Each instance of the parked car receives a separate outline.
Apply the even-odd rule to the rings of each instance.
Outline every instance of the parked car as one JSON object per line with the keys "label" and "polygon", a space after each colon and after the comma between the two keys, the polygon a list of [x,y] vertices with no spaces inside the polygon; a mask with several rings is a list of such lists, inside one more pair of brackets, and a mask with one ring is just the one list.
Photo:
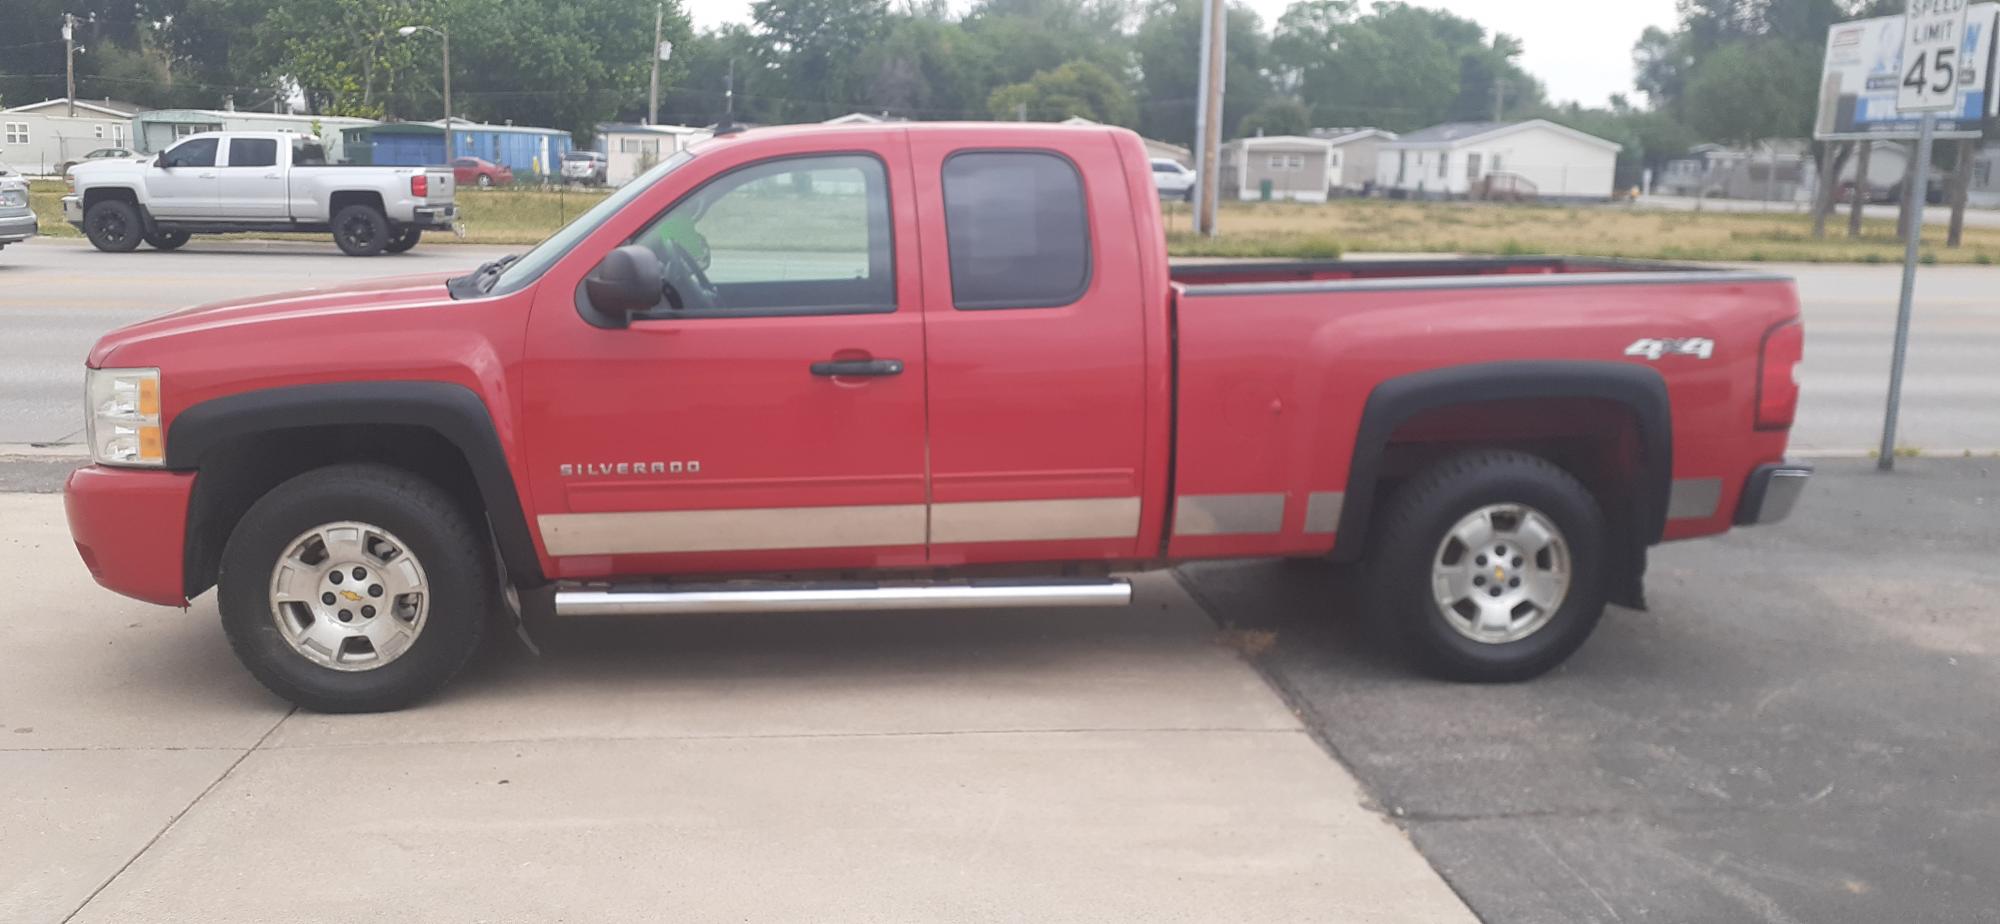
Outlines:
{"label": "parked car", "polygon": [[356,256],[405,252],[416,245],[425,229],[453,229],[457,220],[452,173],[441,167],[327,165],[323,147],[317,141],[293,133],[219,132],[192,135],[147,163],[106,159],[81,163],[70,171],[72,194],[61,199],[66,220],[83,231],[97,250],[128,253],[143,242],[163,251],[183,246],[193,234],[257,231],[331,233],[343,252]]}
{"label": "parked car", "polygon": [[608,178],[608,157],[603,153],[587,150],[569,150],[562,155],[561,168],[561,175],[563,182],[573,184],[604,185]]}
{"label": "parked car", "polygon": [[174,607],[216,585],[223,628],[252,675],[291,701],[322,712],[397,709],[439,689],[469,660],[495,613],[579,615],[1123,605],[1133,592],[1123,575],[1194,559],[1269,556],[1365,562],[1366,595],[1327,606],[1371,612],[1427,670],[1464,681],[1520,680],[1550,670],[1586,640],[1608,601],[1641,606],[1648,547],[1785,517],[1811,470],[1784,460],[1804,334],[1792,281],[1773,272],[1542,257],[1170,266],[1140,137],[1108,126],[901,124],[753,129],[673,154],[533,249],[450,279],[403,277],[220,304],[143,321],[102,336],[86,359],[89,464],[67,481],[68,524],[89,571],[112,591]]}
{"label": "parked car", "polygon": [[1150,162],[1151,174],[1159,196],[1163,198],[1176,198],[1186,201],[1192,198],[1197,175],[1195,171],[1169,158],[1151,158]]}
{"label": "parked car", "polygon": [[114,147],[93,150],[85,154],[82,159],[67,161],[59,164],[57,172],[59,175],[67,173],[69,169],[79,163],[103,159],[138,159],[142,157],[127,149]]}
{"label": "parked car", "polygon": [[0,167],[0,250],[10,244],[20,243],[39,234],[38,221],[32,210],[29,195],[29,186],[25,180]]}
{"label": "parked car", "polygon": [[453,161],[453,168],[456,181],[459,185],[474,185],[483,188],[499,185],[509,185],[513,183],[514,177],[509,167],[474,157],[463,157]]}
{"label": "parked car", "polygon": [[1505,171],[1495,171],[1486,174],[1473,184],[1470,197],[1478,200],[1512,202],[1532,202],[1538,198],[1538,188],[1534,182],[1519,174]]}

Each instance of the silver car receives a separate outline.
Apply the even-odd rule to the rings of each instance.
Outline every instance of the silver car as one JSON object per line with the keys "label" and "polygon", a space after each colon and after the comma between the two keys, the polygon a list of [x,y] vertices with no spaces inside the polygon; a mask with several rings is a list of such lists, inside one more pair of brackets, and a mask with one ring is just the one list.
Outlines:
{"label": "silver car", "polygon": [[26,181],[4,166],[0,166],[0,248],[32,238],[39,233],[37,220],[30,206],[28,185]]}

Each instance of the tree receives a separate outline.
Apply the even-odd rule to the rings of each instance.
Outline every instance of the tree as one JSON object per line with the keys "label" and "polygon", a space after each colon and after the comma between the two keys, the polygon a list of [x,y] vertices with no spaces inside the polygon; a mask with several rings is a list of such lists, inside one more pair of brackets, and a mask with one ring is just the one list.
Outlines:
{"label": "tree", "polygon": [[1053,70],[1039,73],[1026,82],[999,87],[993,91],[988,100],[989,113],[996,119],[1012,119],[1023,113],[1031,121],[1056,121],[1077,116],[1108,124],[1128,126],[1136,122],[1136,111],[1129,91],[1124,85],[1095,65],[1084,61],[1072,61]]}
{"label": "tree", "polygon": [[1759,41],[1741,41],[1721,47],[1698,62],[1686,89],[1687,122],[1705,138],[1742,144],[1766,138],[1797,137],[1810,133],[1814,112],[1820,56],[1817,48],[1808,44],[1774,39]]}
{"label": "tree", "polygon": [[783,63],[776,76],[785,102],[780,110],[788,120],[818,121],[862,107],[864,90],[859,70],[854,65],[885,30],[888,12],[886,0],[757,0],[752,5],[754,30],[767,45],[767,54]]}
{"label": "tree", "polygon": [[[1139,131],[1146,136],[1192,146],[1199,80],[1200,0],[1152,0],[1134,39],[1141,75]],[[1222,125],[1229,126],[1257,108],[1273,91],[1267,76],[1267,42],[1256,14],[1243,6],[1231,5],[1226,12],[1226,50]]]}
{"label": "tree", "polygon": [[1514,63],[1523,48],[1517,39],[1500,33],[1489,36],[1478,23],[1444,12],[1397,2],[1377,3],[1368,13],[1356,16],[1354,5],[1344,0],[1310,0],[1292,5],[1280,19],[1272,43],[1272,55],[1282,83],[1294,89],[1320,122],[1336,125],[1371,125],[1402,131],[1451,120],[1490,119],[1497,98],[1504,98],[1507,113],[1535,111],[1544,105],[1542,86]]}
{"label": "tree", "polygon": [[1305,135],[1313,128],[1311,109],[1294,97],[1272,97],[1243,118],[1237,129],[1237,135],[1245,136]]}

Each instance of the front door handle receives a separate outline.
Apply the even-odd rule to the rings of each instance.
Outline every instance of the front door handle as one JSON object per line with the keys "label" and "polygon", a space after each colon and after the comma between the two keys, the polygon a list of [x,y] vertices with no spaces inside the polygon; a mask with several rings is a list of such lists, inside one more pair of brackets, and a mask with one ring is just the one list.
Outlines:
{"label": "front door handle", "polygon": [[841,360],[814,362],[810,367],[812,374],[820,376],[888,376],[899,375],[904,369],[903,361],[896,359],[872,359],[870,360]]}

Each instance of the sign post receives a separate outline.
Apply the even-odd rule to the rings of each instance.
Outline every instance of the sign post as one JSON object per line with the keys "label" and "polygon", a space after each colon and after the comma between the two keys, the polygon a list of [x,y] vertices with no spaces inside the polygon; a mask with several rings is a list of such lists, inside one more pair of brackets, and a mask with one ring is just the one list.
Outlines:
{"label": "sign post", "polygon": [[1905,193],[1907,215],[1906,248],[1883,429],[1877,467],[1882,471],[1893,471],[1897,421],[1911,319],[1914,288],[1937,113],[1958,108],[1960,60],[1970,0],[1909,0],[1899,66],[1903,74],[1898,84],[1897,107],[1900,114],[1921,114],[1915,168]]}

